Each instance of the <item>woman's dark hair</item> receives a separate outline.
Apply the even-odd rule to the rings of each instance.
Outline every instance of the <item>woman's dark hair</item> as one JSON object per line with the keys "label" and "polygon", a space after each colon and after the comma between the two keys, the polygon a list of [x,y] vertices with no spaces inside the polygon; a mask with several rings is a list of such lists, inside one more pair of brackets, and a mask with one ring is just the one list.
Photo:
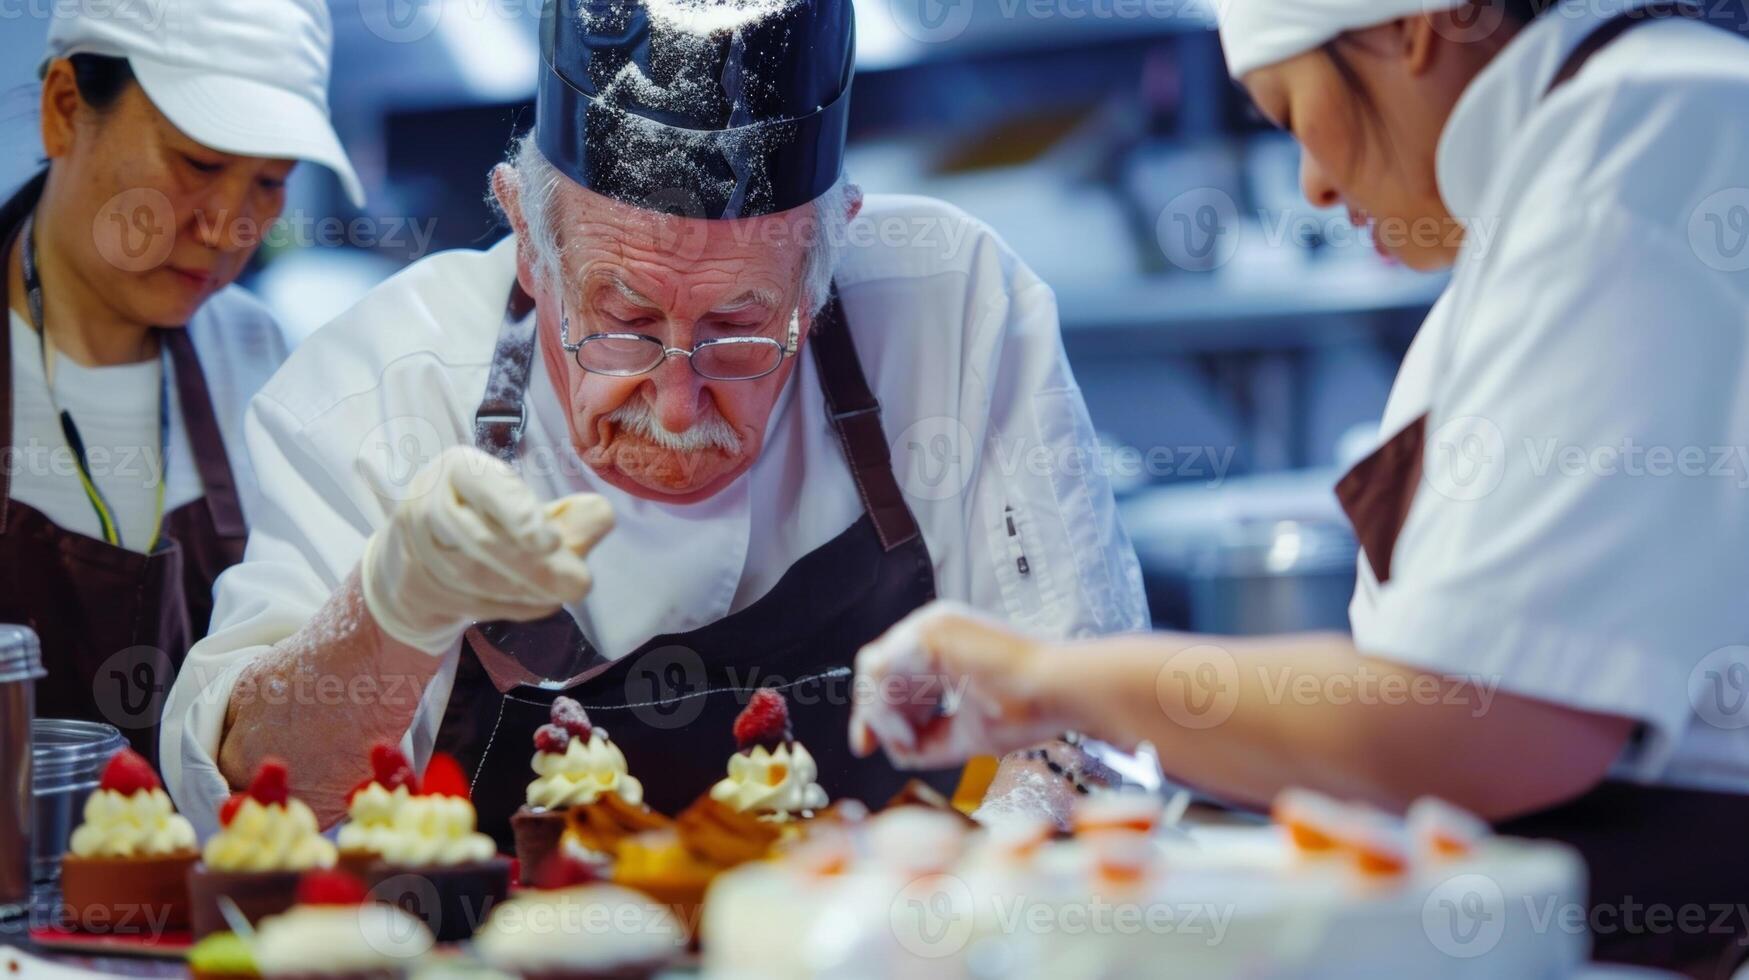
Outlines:
{"label": "woman's dark hair", "polygon": [[[1369,122],[1376,124],[1382,121],[1376,104],[1343,48],[1345,35],[1324,43],[1321,48],[1349,91],[1354,93],[1361,112]],[[1471,0],[1477,7],[1497,7],[1503,10],[1506,18],[1518,27],[1528,24],[1554,5],[1557,0]]]}
{"label": "woman's dark hair", "polygon": [[70,58],[77,89],[82,100],[99,113],[109,110],[135,81],[134,74],[126,58],[92,54],[74,54]]}

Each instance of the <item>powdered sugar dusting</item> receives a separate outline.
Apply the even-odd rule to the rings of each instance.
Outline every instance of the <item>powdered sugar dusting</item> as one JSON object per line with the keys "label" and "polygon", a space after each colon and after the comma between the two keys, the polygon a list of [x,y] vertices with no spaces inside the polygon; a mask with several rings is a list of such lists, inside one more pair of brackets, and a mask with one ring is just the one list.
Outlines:
{"label": "powdered sugar dusting", "polygon": [[645,5],[652,23],[659,28],[697,36],[704,36],[734,31],[783,13],[801,0],[645,0]]}

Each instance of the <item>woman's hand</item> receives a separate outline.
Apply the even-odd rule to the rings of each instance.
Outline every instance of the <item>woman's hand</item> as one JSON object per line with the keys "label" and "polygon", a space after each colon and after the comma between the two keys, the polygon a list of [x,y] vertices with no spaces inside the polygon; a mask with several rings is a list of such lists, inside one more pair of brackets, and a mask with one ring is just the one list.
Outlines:
{"label": "woman's hand", "polygon": [[1040,682],[1039,660],[1053,655],[1047,648],[964,604],[938,601],[912,614],[859,653],[850,735],[853,752],[866,757],[880,745],[897,767],[919,769],[948,767],[977,755],[1001,755],[1054,738],[1074,725]]}

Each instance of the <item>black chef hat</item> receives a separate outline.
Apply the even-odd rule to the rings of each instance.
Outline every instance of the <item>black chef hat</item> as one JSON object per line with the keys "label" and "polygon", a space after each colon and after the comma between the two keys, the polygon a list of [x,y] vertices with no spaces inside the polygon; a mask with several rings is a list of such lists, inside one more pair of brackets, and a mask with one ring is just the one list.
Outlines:
{"label": "black chef hat", "polygon": [[842,172],[850,88],[854,67],[854,12],[847,0],[546,0],[541,27],[543,64],[537,98],[536,139],[543,153],[561,172],[594,191],[653,211],[727,220],[776,213],[811,202],[831,188]]}

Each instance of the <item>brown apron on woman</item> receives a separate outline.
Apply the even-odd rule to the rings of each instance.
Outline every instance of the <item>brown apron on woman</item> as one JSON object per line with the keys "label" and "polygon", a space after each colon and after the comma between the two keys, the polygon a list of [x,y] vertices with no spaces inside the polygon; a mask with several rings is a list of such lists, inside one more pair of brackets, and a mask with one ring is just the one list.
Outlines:
{"label": "brown apron on woman", "polygon": [[[26,625],[40,636],[47,677],[36,684],[37,716],[101,721],[117,726],[136,750],[156,764],[159,723],[163,703],[187,650],[207,629],[212,609],[212,587],[220,572],[241,560],[247,534],[224,444],[196,353],[184,328],[159,329],[158,338],[171,355],[180,409],[206,496],[164,514],[161,538],[152,554],[143,554],[61,528],[38,511],[10,497],[10,468],[18,463],[13,448],[10,329],[0,330],[0,462],[0,562],[0,621]],[[24,221],[40,197],[46,175],[37,176],[0,209],[0,256],[8,255]],[[0,276],[0,309],[10,309],[5,276]]]}
{"label": "brown apron on woman", "polygon": [[[1578,850],[1589,866],[1588,915],[1595,959],[1676,970],[1697,978],[1727,978],[1749,951],[1749,795],[1694,791],[1610,781],[1561,806],[1505,822],[1496,829],[1511,836],[1562,841]],[[1422,479],[1427,419],[1423,414],[1342,478],[1336,490],[1380,585],[1390,580],[1392,553]],[[1544,96],[1571,80],[1593,56],[1633,27],[1676,16],[1698,17],[1699,8],[1659,2],[1612,19],[1586,38],[1562,66]]]}
{"label": "brown apron on woman", "polygon": [[[727,760],[736,750],[732,724],[754,689],[778,686],[789,698],[794,735],[818,762],[818,781],[831,798],[884,803],[914,774],[951,793],[957,772],[901,774],[880,758],[856,759],[847,745],[854,659],[859,649],[935,596],[932,561],[894,475],[877,402],[868,385],[836,295],[809,338],[829,412],[859,490],[865,514],[836,538],[797,561],[772,590],[749,607],[692,632],[655,637],[621,660],[609,661],[593,648],[571,615],[563,612],[534,624],[490,623],[469,631],[435,747],[457,756],[472,782],[481,829],[511,851],[509,817],[526,798],[535,729],[547,723],[551,702],[561,694],[577,699],[621,748],[651,807],[672,816],[726,775]],[[515,466],[534,341],[529,299],[514,289],[476,425],[477,446]]]}

